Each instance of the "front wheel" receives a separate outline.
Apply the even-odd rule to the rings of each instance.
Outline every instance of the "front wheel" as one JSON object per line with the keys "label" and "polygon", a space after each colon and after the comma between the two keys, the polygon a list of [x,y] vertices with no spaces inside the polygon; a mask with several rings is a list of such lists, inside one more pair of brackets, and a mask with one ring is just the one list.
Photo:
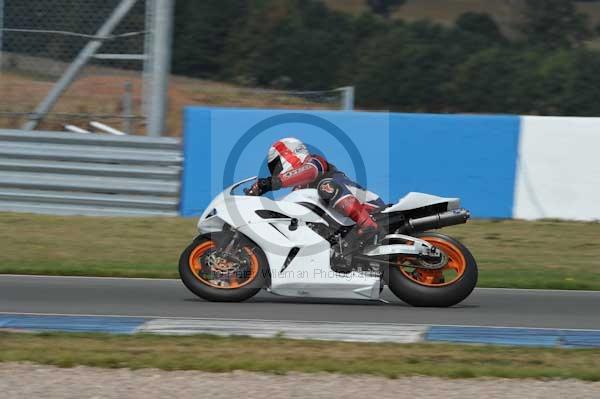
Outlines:
{"label": "front wheel", "polygon": [[199,236],[184,250],[180,257],[179,264],[179,273],[182,281],[187,288],[198,296],[209,301],[230,302],[240,302],[252,297],[268,284],[268,272],[267,261],[262,251],[251,242],[244,237],[234,238],[233,233],[214,233]]}
{"label": "front wheel", "polygon": [[424,232],[413,236],[428,242],[436,247],[443,253],[445,265],[442,269],[435,270],[419,268],[419,263],[413,259],[399,257],[395,260],[396,266],[390,266],[384,277],[389,288],[399,299],[413,306],[426,307],[448,307],[458,304],[470,295],[476,285],[478,277],[478,270],[476,262],[469,250],[458,241],[446,235],[435,232]]}

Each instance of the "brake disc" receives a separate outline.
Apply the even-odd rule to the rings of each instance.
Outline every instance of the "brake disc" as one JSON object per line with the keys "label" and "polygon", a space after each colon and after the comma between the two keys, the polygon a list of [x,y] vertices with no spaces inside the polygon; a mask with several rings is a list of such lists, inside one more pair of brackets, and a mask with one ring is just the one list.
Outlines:
{"label": "brake disc", "polygon": [[210,268],[212,272],[222,275],[228,275],[234,272],[239,268],[238,264],[225,258],[213,254],[207,259],[207,263]]}
{"label": "brake disc", "polygon": [[447,265],[448,261],[448,257],[445,253],[440,251],[440,257],[420,257],[416,259],[415,263],[416,263],[415,267],[419,267],[424,269],[437,270],[441,269]]}

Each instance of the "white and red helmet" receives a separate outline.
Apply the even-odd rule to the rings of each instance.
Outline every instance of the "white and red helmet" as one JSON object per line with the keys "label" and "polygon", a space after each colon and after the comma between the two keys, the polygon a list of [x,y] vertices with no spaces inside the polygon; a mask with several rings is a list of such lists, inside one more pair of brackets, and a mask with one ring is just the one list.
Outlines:
{"label": "white and red helmet", "polygon": [[268,164],[271,175],[275,176],[293,169],[300,167],[308,157],[309,153],[306,145],[296,138],[284,138],[273,143],[268,152]]}

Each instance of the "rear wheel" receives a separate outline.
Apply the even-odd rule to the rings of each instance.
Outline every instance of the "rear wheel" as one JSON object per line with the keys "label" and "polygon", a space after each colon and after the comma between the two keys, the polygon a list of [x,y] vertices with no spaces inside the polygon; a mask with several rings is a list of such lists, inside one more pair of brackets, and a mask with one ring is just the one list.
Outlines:
{"label": "rear wheel", "polygon": [[268,282],[268,270],[266,258],[260,249],[247,239],[239,238],[232,245],[233,233],[213,233],[197,237],[181,254],[179,262],[179,274],[185,286],[196,295],[209,301],[238,302],[248,299],[257,294]]}
{"label": "rear wheel", "polygon": [[469,250],[458,241],[446,235],[435,232],[424,232],[413,236],[428,242],[438,248],[443,254],[444,267],[437,270],[423,268],[419,262],[414,259],[399,257],[394,260],[397,266],[390,266],[385,276],[386,282],[391,290],[398,298],[411,305],[425,307],[448,307],[459,303],[470,295],[477,283],[478,271],[476,262]]}

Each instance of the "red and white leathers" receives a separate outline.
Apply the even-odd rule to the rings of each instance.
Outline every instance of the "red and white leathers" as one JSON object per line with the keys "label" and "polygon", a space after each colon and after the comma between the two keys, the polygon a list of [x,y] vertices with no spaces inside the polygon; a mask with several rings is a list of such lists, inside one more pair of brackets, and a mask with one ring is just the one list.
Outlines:
{"label": "red and white leathers", "polygon": [[385,205],[379,197],[369,192],[356,183],[352,181],[342,172],[338,170],[322,156],[310,154],[304,144],[295,138],[285,138],[274,143],[269,150],[269,169],[272,175],[271,179],[262,179],[252,191],[260,193],[285,187],[304,188],[317,188],[320,197],[327,204],[352,219],[359,227],[359,235],[377,232],[378,226],[369,213]]}
{"label": "red and white leathers", "polygon": [[292,168],[287,171],[281,173],[277,176],[273,178],[274,183],[277,182],[279,187],[286,187],[303,188],[304,186],[308,186],[317,181],[329,171],[329,165],[325,159],[318,155],[309,155],[298,167]]}

